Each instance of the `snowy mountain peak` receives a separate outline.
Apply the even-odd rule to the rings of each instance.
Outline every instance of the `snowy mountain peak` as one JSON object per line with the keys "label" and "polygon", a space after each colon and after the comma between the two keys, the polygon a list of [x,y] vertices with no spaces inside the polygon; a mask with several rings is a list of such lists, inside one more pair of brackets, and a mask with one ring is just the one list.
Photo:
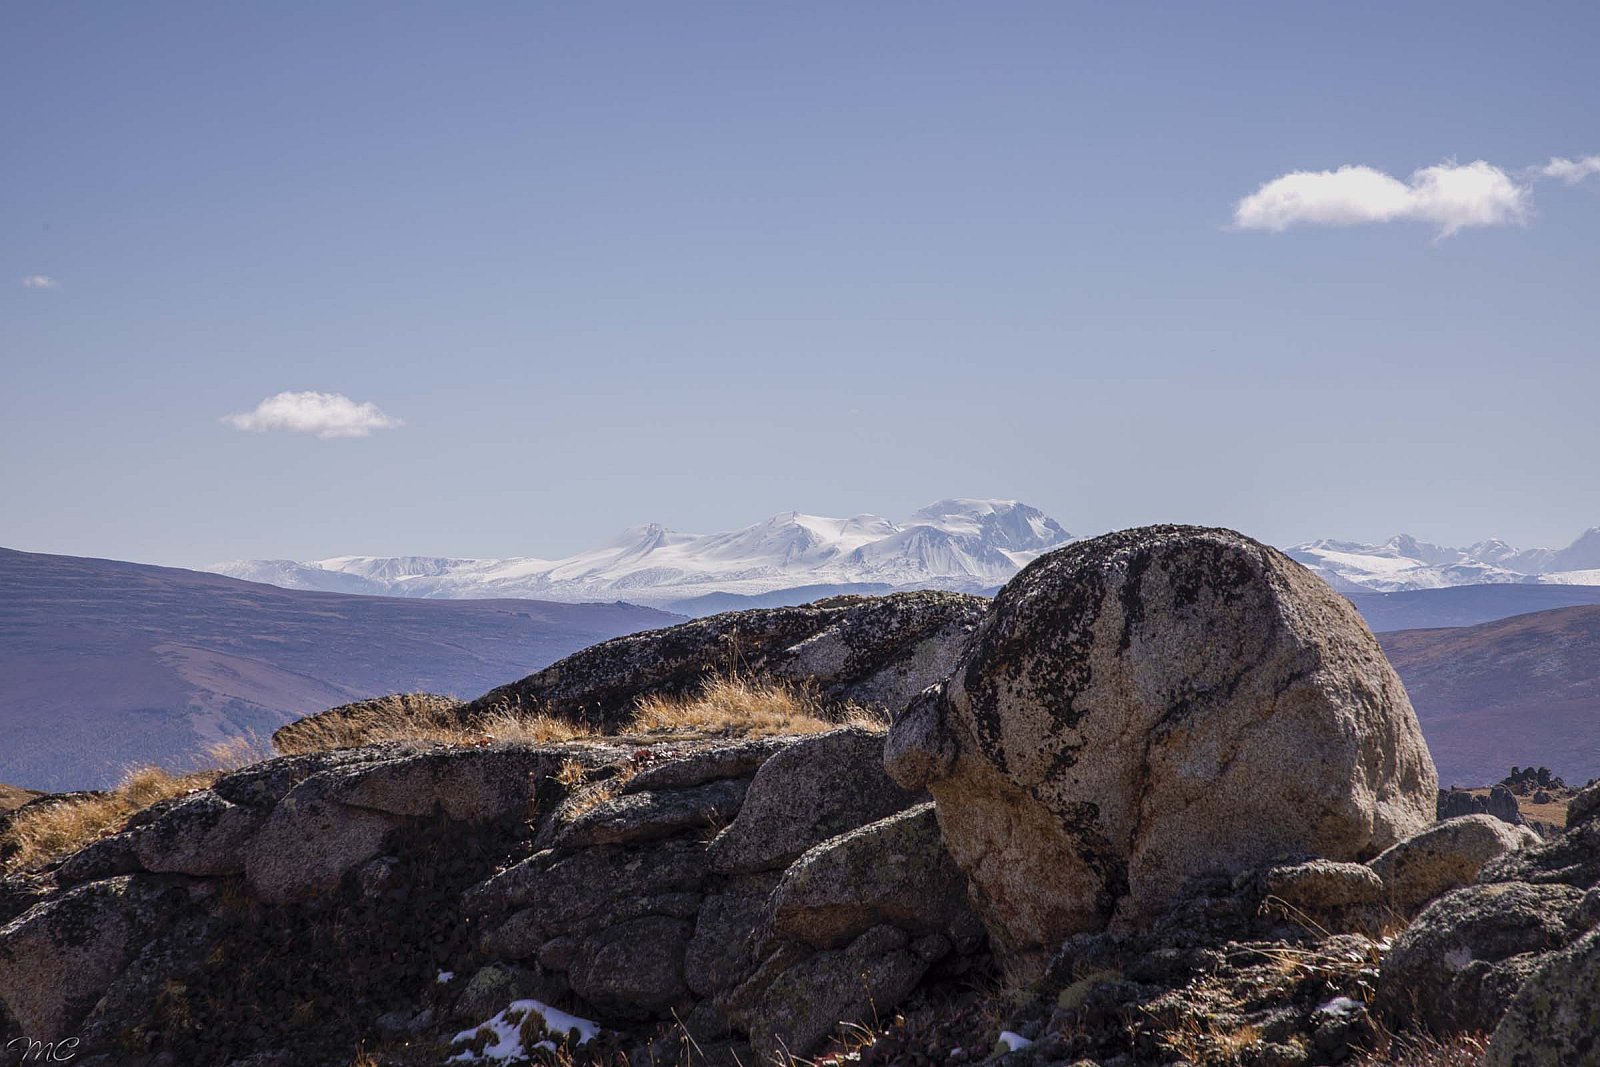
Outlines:
{"label": "snowy mountain peak", "polygon": [[926,524],[960,536],[980,539],[990,547],[1004,551],[1037,553],[1069,540],[1072,536],[1055,521],[1038,509],[1016,501],[958,498],[943,500],[914,512],[907,525]]}
{"label": "snowy mountain peak", "polygon": [[1065,528],[1036,508],[1011,500],[946,499],[921,509],[903,524],[869,513],[839,519],[791,510],[736,530],[710,534],[685,534],[654,523],[631,528],[601,547],[558,560],[523,557],[502,560],[354,556],[299,563],[288,561],[238,561],[209,568],[231,576],[290,587],[421,597],[523,597],[568,601],[624,599],[647,604],[666,604],[714,593],[764,595],[800,587],[929,587],[982,590],[999,586],[1036,555],[1071,539]]}
{"label": "snowy mountain peak", "polygon": [[1431,543],[1421,541],[1408,534],[1399,534],[1389,540],[1384,547],[1392,550],[1397,557],[1421,560],[1432,565],[1447,565],[1460,562],[1464,555],[1462,550],[1442,547]]}

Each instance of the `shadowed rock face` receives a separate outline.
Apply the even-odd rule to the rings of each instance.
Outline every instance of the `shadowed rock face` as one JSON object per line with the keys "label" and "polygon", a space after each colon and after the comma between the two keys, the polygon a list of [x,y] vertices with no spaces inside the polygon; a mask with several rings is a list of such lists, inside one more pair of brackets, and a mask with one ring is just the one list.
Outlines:
{"label": "shadowed rock face", "polygon": [[1353,606],[1284,555],[1232,531],[1161,525],[1126,531],[1067,546],[1036,561],[1005,588],[951,678],[913,703],[891,730],[886,765],[902,786],[931,788],[947,845],[971,881],[976,904],[1014,975],[1027,977],[1065,935],[1115,926],[1142,928],[1194,877],[1212,871],[1236,873],[1278,854],[1299,852],[1337,860],[1364,860],[1433,821],[1437,777],[1403,687]]}
{"label": "shadowed rock face", "polygon": [[[647,1043],[676,1013],[702,1045],[724,1047],[753,1063],[749,1048],[810,1050],[846,1021],[891,1009],[931,972],[949,975],[983,962],[983,927],[965,905],[964,884],[925,808],[915,823],[897,817],[923,798],[900,790],[884,775],[881,731],[857,726],[801,737],[624,744],[444,746],[406,742],[275,759],[223,776],[211,788],[153,806],[61,863],[0,877],[0,1040],[80,1038],[84,1064],[121,1067],[129,1040],[172,1050],[165,1063],[231,1063],[251,1051],[276,1047],[290,1062],[314,1064],[383,1030],[385,1017],[419,1017],[443,1040],[525,996],[571,1005]],[[640,1044],[633,1062],[680,1062]],[[280,1006],[290,996],[316,1005],[315,1013]],[[460,987],[437,981],[438,972],[461,973]]]}
{"label": "shadowed rock face", "polygon": [[685,695],[716,674],[750,674],[812,685],[829,701],[853,701],[897,713],[914,695],[947,675],[990,604],[983,598],[958,593],[919,591],[879,597],[841,596],[802,606],[732,612],[606,642],[575,654],[539,672],[485,694],[462,711],[469,718],[506,704],[539,709],[606,730],[626,722],[641,695]]}

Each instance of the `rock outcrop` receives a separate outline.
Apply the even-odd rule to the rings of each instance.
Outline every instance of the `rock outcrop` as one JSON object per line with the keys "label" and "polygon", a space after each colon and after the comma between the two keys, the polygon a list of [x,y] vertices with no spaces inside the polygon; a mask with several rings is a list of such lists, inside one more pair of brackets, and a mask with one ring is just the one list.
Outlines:
{"label": "rock outcrop", "polygon": [[469,718],[506,706],[543,709],[554,715],[609,730],[626,722],[640,696],[689,694],[714,674],[750,675],[814,686],[824,701],[857,703],[896,713],[920,691],[946,677],[990,603],[981,597],[929,590],[876,597],[840,596],[806,605],[725,613],[671,627],[610,640],[575,654],[517,682],[497,688],[467,705],[463,714]]}
{"label": "rock outcrop", "polygon": [[1036,560],[1006,587],[951,678],[912,705],[893,725],[888,754],[890,772],[904,787],[932,789],[946,842],[971,881],[975,903],[1014,975],[1034,974],[1062,937],[1115,924],[1138,929],[1165,910],[1187,880],[1211,871],[1238,872],[1285,852],[1342,860],[1365,860],[1433,821],[1437,778],[1401,683],[1350,603],[1282,554],[1231,531],[1165,525],[1132,530],[1073,544]]}
{"label": "rock outcrop", "polygon": [[1523,817],[1515,794],[1503,785],[1495,785],[1485,797],[1464,789],[1441,790],[1437,807],[1438,819],[1443,820],[1478,814],[1487,814],[1511,825],[1525,825],[1526,821]]}
{"label": "rock outcrop", "polygon": [[1494,1033],[1483,1067],[1564,1067],[1600,1063],[1600,1000],[1593,993],[1600,985],[1600,931],[1592,931],[1566,951],[1549,955],[1527,979]]}
{"label": "rock outcrop", "polygon": [[31,879],[19,913],[0,929],[0,1037],[81,1038],[79,1062],[108,1067],[134,1047],[156,1064],[220,1063],[269,1050],[314,1065],[332,1048],[388,1031],[454,1033],[526,998],[569,1004],[632,1036],[637,1061],[681,1019],[700,1046],[752,1063],[750,1047],[807,1052],[845,1021],[893,1007],[935,968],[958,969],[983,955],[983,929],[964,902],[964,880],[944,851],[928,809],[885,777],[882,732],[858,726],[815,735],[731,741],[457,747],[404,743],[266,761],[136,817],[127,828]]}
{"label": "rock outcrop", "polygon": [[1584,894],[1567,886],[1535,886],[1522,883],[1500,883],[1462,888],[1428,905],[1399,938],[1383,962],[1377,998],[1378,1007],[1390,1018],[1426,1032],[1443,1035],[1485,1029],[1485,1020],[1492,1026],[1544,954],[1564,947],[1576,934],[1571,921]]}

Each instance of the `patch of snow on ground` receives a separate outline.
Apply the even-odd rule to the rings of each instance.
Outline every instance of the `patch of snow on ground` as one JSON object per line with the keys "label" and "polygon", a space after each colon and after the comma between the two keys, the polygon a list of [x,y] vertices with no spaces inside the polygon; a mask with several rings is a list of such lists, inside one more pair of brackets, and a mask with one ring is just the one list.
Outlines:
{"label": "patch of snow on ground", "polygon": [[440,984],[444,984],[453,980],[455,975],[453,971],[446,971],[440,970],[436,978],[436,982]]}
{"label": "patch of snow on ground", "polygon": [[[479,1026],[457,1033],[451,1044],[470,1043],[482,1030],[487,1029],[495,1036],[478,1054],[469,1049],[449,1058],[448,1062],[474,1063],[495,1060],[503,1062],[527,1058],[530,1050],[523,1048],[521,1033],[523,1022],[528,1014],[540,1015],[548,1032],[564,1035],[577,1031],[575,1044],[581,1045],[598,1036],[600,1029],[596,1023],[571,1015],[532,999],[513,1001],[507,1008]],[[547,1040],[536,1043],[535,1049],[555,1050],[555,1043]]]}
{"label": "patch of snow on ground", "polygon": [[1003,1046],[1006,1052],[1014,1052],[1031,1046],[1033,1042],[1017,1033],[1010,1031],[1002,1031],[999,1035],[997,1046]]}
{"label": "patch of snow on ground", "polygon": [[1345,996],[1336,996],[1316,1009],[1316,1012],[1340,1017],[1356,1013],[1362,1009],[1362,1005],[1353,999]]}

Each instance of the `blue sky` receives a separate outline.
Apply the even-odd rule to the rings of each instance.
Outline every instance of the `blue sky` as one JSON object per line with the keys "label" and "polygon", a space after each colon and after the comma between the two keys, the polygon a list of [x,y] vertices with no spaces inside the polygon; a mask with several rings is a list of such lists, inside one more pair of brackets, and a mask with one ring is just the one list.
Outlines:
{"label": "blue sky", "polygon": [[[0,9],[0,545],[171,563],[352,553],[559,554],[648,520],[694,531],[730,527],[785,510],[900,515],[944,495],[1015,496],[1043,507],[1076,533],[1165,520],[1227,524],[1279,544],[1321,535],[1560,543],[1599,521],[1600,174],[1568,182],[1529,169],[1600,154],[1594,5],[545,4],[11,4]],[[1390,174],[1395,204],[1363,224],[1314,211],[1277,232],[1234,226],[1236,205],[1282,175],[1350,166]],[[1454,233],[1406,182],[1418,168],[1481,160],[1507,176],[1516,208]],[[223,420],[286,390],[338,394],[403,424],[332,438]]]}

